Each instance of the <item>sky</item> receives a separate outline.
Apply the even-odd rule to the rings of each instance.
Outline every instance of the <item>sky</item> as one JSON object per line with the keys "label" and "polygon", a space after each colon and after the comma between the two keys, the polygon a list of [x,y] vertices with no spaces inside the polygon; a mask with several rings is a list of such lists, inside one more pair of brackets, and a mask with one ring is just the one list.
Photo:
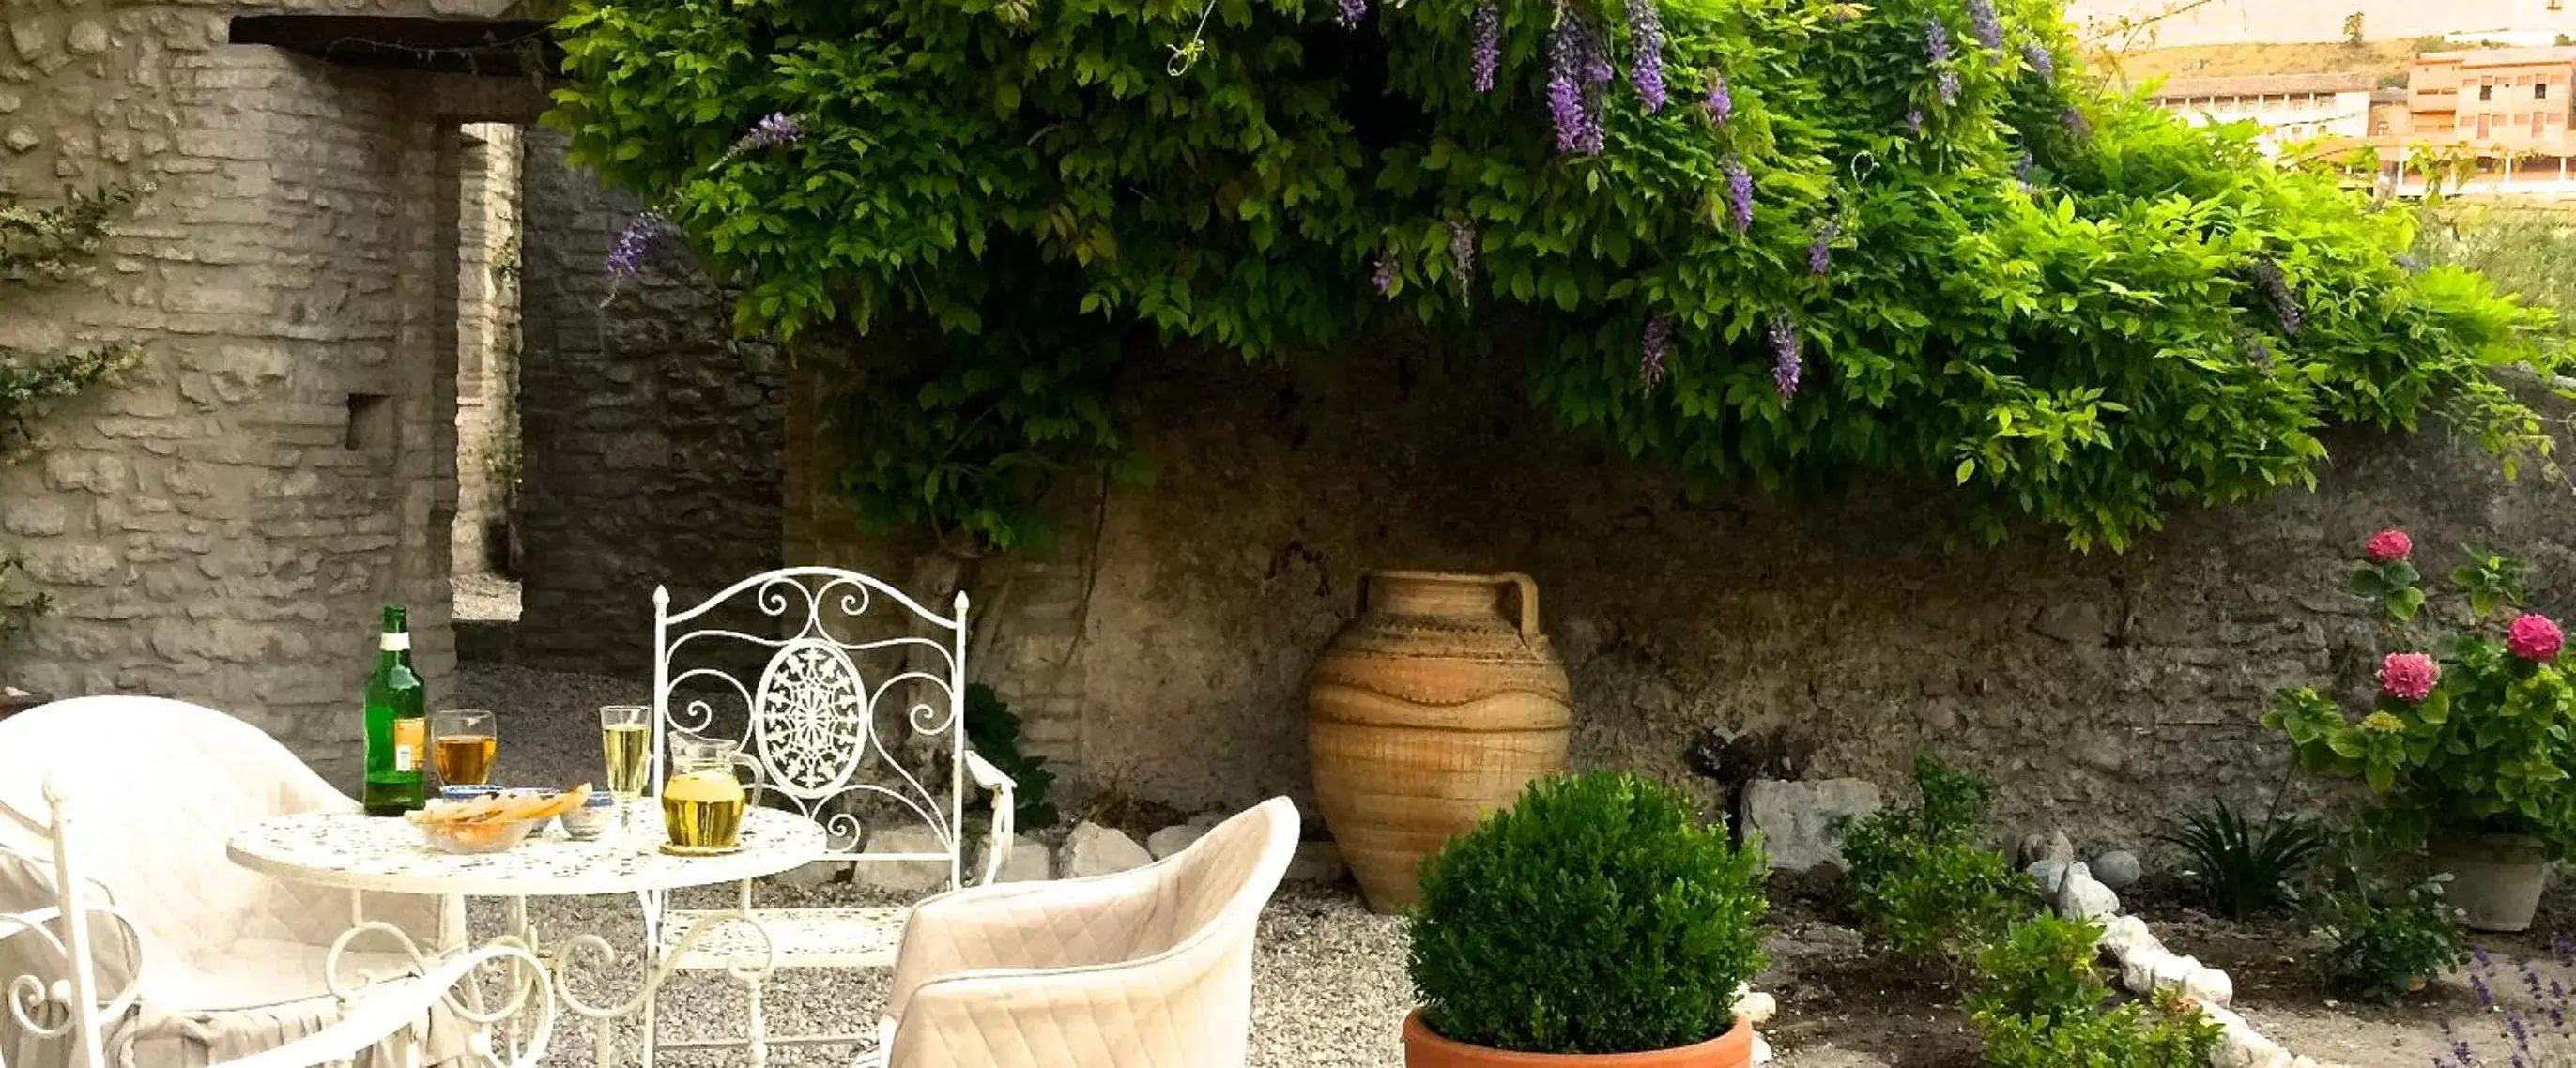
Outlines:
{"label": "sky", "polygon": [[[2523,31],[2536,35],[2540,44],[2559,32],[2576,36],[2576,0],[2562,0],[2562,10],[2548,11],[2549,0],[2216,0],[2160,24],[2154,44],[2169,46],[2264,42],[2304,42],[2341,40],[2344,18],[2358,10],[2364,17],[2364,36],[2376,40],[2431,36],[2457,32]],[[2166,10],[2178,0],[2069,0],[2069,18],[2080,27],[2093,20]]]}

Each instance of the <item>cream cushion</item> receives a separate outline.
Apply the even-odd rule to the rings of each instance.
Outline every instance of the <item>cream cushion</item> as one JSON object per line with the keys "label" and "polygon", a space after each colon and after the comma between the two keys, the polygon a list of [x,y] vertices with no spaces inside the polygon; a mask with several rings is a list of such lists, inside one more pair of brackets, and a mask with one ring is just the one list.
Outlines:
{"label": "cream cushion", "polygon": [[[83,815],[82,865],[102,897],[138,922],[150,953],[138,1014],[120,1026],[109,1042],[127,1064],[153,1068],[186,1068],[257,1053],[319,1030],[340,1017],[322,971],[328,947],[351,924],[352,895],[273,879],[236,866],[225,855],[225,840],[235,831],[270,816],[358,808],[263,731],[213,710],[160,697],[108,696],[58,701],[0,721],[0,799],[23,812],[44,812],[40,786],[50,774],[78,799]],[[0,822],[0,913],[34,910],[53,903],[48,845]],[[429,951],[462,933],[462,915],[450,903],[410,896],[367,895],[366,917],[399,925]],[[105,990],[124,986],[138,953],[121,932],[100,940],[100,983]],[[0,1019],[0,1055],[12,1064],[51,1064],[63,1056]],[[434,1064],[463,1054],[463,1030],[441,1012],[432,1018],[423,1058]],[[384,976],[412,970],[408,955],[360,954],[353,970]],[[402,1043],[389,1039],[356,1063],[401,1064]],[[40,970],[34,959],[12,959],[0,942],[0,977]]]}

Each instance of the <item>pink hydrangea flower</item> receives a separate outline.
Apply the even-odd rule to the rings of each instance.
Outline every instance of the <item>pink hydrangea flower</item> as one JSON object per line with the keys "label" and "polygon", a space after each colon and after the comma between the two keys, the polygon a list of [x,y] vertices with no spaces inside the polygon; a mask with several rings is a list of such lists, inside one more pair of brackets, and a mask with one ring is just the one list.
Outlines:
{"label": "pink hydrangea flower", "polygon": [[2365,544],[2365,555],[2371,562],[2386,564],[2407,560],[2411,555],[2412,545],[2410,536],[2402,530],[2391,528],[2373,535]]}
{"label": "pink hydrangea flower", "polygon": [[2547,662],[2557,657],[2564,644],[2562,629],[2553,621],[2537,613],[2527,613],[2518,617],[2510,624],[2507,637],[2507,649],[2516,657],[2534,663]]}
{"label": "pink hydrangea flower", "polygon": [[2390,653],[2384,660],[2378,675],[2382,690],[2389,695],[2408,702],[2420,702],[2430,695],[2439,677],[2439,666],[2429,655],[2415,652]]}

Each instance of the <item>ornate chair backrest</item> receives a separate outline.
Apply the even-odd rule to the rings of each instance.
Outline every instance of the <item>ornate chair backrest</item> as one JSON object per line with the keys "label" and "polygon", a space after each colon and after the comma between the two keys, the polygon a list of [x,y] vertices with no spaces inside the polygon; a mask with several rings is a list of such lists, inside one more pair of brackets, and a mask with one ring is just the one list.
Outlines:
{"label": "ornate chair backrest", "polygon": [[[62,785],[49,775],[42,784],[45,812],[41,818],[0,800],[0,824],[45,840],[50,847],[45,866],[52,876],[53,905],[15,913],[0,913],[0,1000],[6,1000],[7,1027],[0,1027],[0,1068],[7,1068],[8,1032],[13,1029],[42,1043],[69,1042],[72,1056],[64,1063],[79,1068],[105,1068],[105,1021],[121,1018],[135,1005],[142,983],[139,927],[107,903],[82,868],[83,857],[75,847],[73,808]],[[138,951],[124,968],[124,983],[112,997],[100,997],[93,923],[113,924],[109,937]]]}
{"label": "ornate chair backrest", "polygon": [[[664,782],[672,732],[739,741],[766,797],[782,800],[826,829],[831,861],[946,863],[948,886],[959,885],[964,854],[966,594],[957,594],[952,616],[942,616],[878,579],[852,571],[823,567],[790,567],[752,576],[687,609],[672,611],[667,588],[655,589],[653,783]],[[939,848],[861,853],[869,833],[899,827],[925,829]],[[763,620],[771,634],[749,633],[725,620]]]}

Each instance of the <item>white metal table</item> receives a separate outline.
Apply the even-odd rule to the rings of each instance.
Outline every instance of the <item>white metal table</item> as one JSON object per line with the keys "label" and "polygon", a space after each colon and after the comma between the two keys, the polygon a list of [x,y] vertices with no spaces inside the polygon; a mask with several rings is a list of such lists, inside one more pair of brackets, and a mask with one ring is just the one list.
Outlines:
{"label": "white metal table", "polygon": [[[593,1024],[596,1063],[605,1068],[615,1060],[614,1021],[646,1011],[674,961],[698,939],[721,929],[725,938],[749,938],[760,948],[761,964],[730,972],[751,991],[754,1034],[758,1034],[759,990],[771,970],[769,933],[747,908],[709,914],[697,922],[628,1000],[605,1005],[586,1000],[572,988],[573,974],[584,966],[604,968],[615,960],[607,940],[586,931],[546,944],[528,922],[525,901],[530,897],[663,893],[684,888],[736,883],[797,868],[823,855],[827,839],[821,826],[797,814],[756,807],[745,814],[738,852],[717,856],[672,856],[655,848],[664,839],[659,814],[646,804],[634,806],[632,829],[612,829],[597,841],[573,841],[552,824],[509,851],[482,855],[447,854],[427,847],[419,830],[405,821],[346,812],[302,814],[270,819],[237,833],[227,843],[227,855],[242,867],[287,880],[360,892],[496,897],[508,900],[506,931],[486,944],[521,947],[547,961],[554,978],[552,997]],[[396,941],[424,966],[467,949],[459,943],[424,952],[399,928],[366,919],[362,912],[333,948],[328,965],[333,992],[345,996],[368,979],[344,984],[340,956],[358,935],[372,934]],[[754,1045],[753,1063],[762,1064],[764,1050]]]}

